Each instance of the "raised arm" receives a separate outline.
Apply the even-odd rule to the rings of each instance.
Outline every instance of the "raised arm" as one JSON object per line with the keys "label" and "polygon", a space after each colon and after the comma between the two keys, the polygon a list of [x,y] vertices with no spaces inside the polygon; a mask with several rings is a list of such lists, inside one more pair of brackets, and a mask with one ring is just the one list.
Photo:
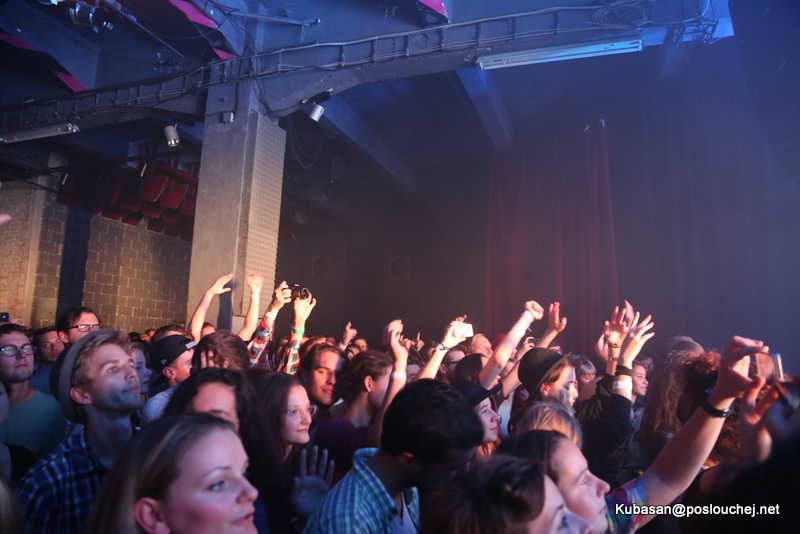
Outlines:
{"label": "raised arm", "polygon": [[769,352],[762,342],[736,336],[732,339],[722,355],[717,382],[705,402],[667,443],[652,465],[639,479],[645,491],[648,505],[665,505],[671,502],[690,485],[710,453],[718,437],[724,422],[724,412],[729,409],[735,399],[754,386],[754,380],[748,377],[750,355],[760,352]]}
{"label": "raised arm", "polygon": [[299,348],[304,336],[306,327],[306,322],[316,304],[316,301],[310,293],[306,299],[298,298],[294,299],[293,305],[294,311],[292,322],[291,334],[289,344],[289,354],[285,370],[288,374],[294,374],[297,370],[299,362]]}
{"label": "raised arm", "polygon": [[554,302],[549,305],[548,316],[548,327],[536,345],[537,347],[548,348],[557,335],[565,329],[567,324],[567,317],[560,317],[560,302]]}
{"label": "raised arm", "polygon": [[[495,379],[502,371],[522,338],[533,321],[542,319],[544,315],[544,310],[541,305],[534,301],[527,301],[521,315],[508,332],[506,336],[495,349],[493,354],[489,359],[479,374],[479,378],[481,386],[487,389],[491,388]],[[513,370],[511,374],[516,374]]]}
{"label": "raised arm", "polygon": [[403,327],[401,320],[394,320],[384,329],[385,337],[388,342],[388,348],[395,357],[395,361],[391,372],[389,384],[383,401],[372,425],[368,438],[371,447],[380,447],[380,440],[382,429],[382,424],[386,411],[396,395],[405,386],[406,380],[406,368],[409,351],[401,342]]}
{"label": "raised arm", "polygon": [[462,335],[464,324],[462,320],[455,320],[449,324],[446,328],[441,342],[436,345],[430,359],[417,375],[416,380],[427,378],[435,379],[444,356],[450,349],[463,342],[467,338]]}
{"label": "raised arm", "polygon": [[339,344],[339,349],[344,351],[351,342],[355,339],[358,334],[357,329],[353,328],[351,323],[349,320],[345,326],[345,328],[341,340]]}
{"label": "raised arm", "polygon": [[260,273],[252,271],[248,271],[246,280],[251,292],[250,301],[242,329],[239,331],[238,336],[247,343],[249,342],[258,325],[258,320],[261,290],[264,282],[264,277]]}
{"label": "raised arm", "polygon": [[254,336],[248,347],[250,358],[251,366],[257,363],[263,352],[272,339],[274,330],[274,322],[277,314],[283,306],[291,301],[291,291],[284,280],[275,288],[270,304],[267,308],[263,317],[257,328]]}
{"label": "raised arm", "polygon": [[229,274],[219,277],[210,288],[206,290],[200,302],[196,308],[190,321],[190,332],[196,341],[200,341],[202,326],[205,321],[207,311],[215,295],[231,291],[231,288],[223,287],[234,278],[233,272]]}
{"label": "raised arm", "polygon": [[636,312],[632,323],[623,341],[619,358],[615,360],[614,372],[615,376],[613,384],[612,393],[621,395],[629,400],[631,399],[632,385],[632,366],[633,362],[640,352],[645,343],[656,334],[648,331],[654,326],[650,314],[639,323],[639,313]]}

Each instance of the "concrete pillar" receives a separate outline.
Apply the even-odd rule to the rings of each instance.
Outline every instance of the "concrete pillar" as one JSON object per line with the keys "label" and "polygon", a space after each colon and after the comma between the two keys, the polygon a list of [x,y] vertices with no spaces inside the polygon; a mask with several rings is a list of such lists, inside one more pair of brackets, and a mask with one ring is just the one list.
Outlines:
{"label": "concrete pillar", "polygon": [[[214,300],[206,318],[220,328],[231,328],[232,315],[244,315],[250,300],[244,277],[248,270],[260,271],[266,278],[260,312],[264,311],[269,302],[268,296],[275,276],[285,141],[285,132],[266,117],[252,110],[257,105],[251,105],[254,87],[249,82],[238,85],[213,88],[209,90],[204,133],[190,273],[187,312],[191,315],[207,288],[220,276],[231,272],[235,274],[234,291]],[[225,123],[229,118],[226,113],[236,109],[232,122]]]}

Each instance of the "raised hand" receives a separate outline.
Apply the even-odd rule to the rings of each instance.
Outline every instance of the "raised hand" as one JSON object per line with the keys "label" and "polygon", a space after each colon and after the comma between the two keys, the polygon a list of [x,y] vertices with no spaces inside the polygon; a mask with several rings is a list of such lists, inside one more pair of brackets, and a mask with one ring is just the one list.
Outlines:
{"label": "raised hand", "polygon": [[636,311],[632,324],[625,337],[620,355],[620,360],[621,364],[629,367],[640,352],[646,342],[654,336],[655,332],[648,332],[654,325],[649,314],[639,325],[639,313]]}
{"label": "raised hand", "polygon": [[[548,316],[548,329],[557,332],[562,332],[566,328],[567,322],[567,318],[565,317],[560,318],[560,302],[554,302],[549,305]],[[526,304],[526,310],[527,308],[527,302]]]}
{"label": "raised hand", "polygon": [[294,313],[295,321],[300,321],[304,324],[306,320],[307,320],[316,304],[316,301],[310,291],[307,299],[298,298],[293,301]]}
{"label": "raised hand", "polygon": [[750,355],[758,353],[769,353],[769,348],[763,342],[738,336],[734,336],[722,354],[717,381],[708,400],[711,401],[711,395],[714,395],[716,399],[729,400],[742,396],[747,390],[754,386],[755,380],[749,377]]}
{"label": "raised hand", "polygon": [[441,343],[446,347],[451,348],[465,341],[466,337],[463,335],[465,323],[458,321],[453,321],[446,328]]}
{"label": "raised hand", "polygon": [[391,351],[397,360],[407,361],[409,350],[407,346],[403,342],[402,336],[403,326],[402,321],[398,320],[390,322],[385,329],[386,336]]}
{"label": "raised hand", "polygon": [[603,335],[605,343],[609,346],[615,348],[620,348],[625,337],[628,332],[629,328],[628,324],[625,319],[626,315],[625,309],[620,310],[618,306],[616,306],[612,314],[611,320],[604,323],[604,328]]}
{"label": "raised hand", "polygon": [[319,456],[318,447],[314,445],[309,456],[306,449],[301,450],[299,476],[295,477],[291,497],[291,502],[298,515],[305,517],[309,517],[315,512],[330,489],[334,473],[335,463],[332,459],[329,463],[327,448]]}
{"label": "raised hand", "polygon": [[[526,316],[526,319],[528,311],[531,315],[531,323],[534,320],[541,320],[544,316],[544,309],[538,302],[534,301],[526,301],[525,304],[525,309],[522,314]],[[566,321],[564,324],[566,325]]]}
{"label": "raised hand", "polygon": [[346,346],[346,345],[350,344],[353,339],[355,339],[358,333],[356,329],[352,327],[351,323],[352,322],[348,321],[343,332],[342,339],[341,343]]}
{"label": "raised hand", "polygon": [[382,345],[385,350],[390,350],[391,346],[391,338],[392,332],[396,331],[402,334],[403,326],[402,320],[398,319],[395,319],[385,326],[382,332]]}
{"label": "raised hand", "polygon": [[253,271],[248,271],[246,277],[246,281],[251,291],[251,295],[260,295],[263,286],[264,280],[264,276],[260,273]]}
{"label": "raised hand", "polygon": [[214,283],[208,290],[211,294],[218,295],[226,292],[230,292],[231,288],[223,287],[232,280],[234,276],[233,273],[229,273],[218,278]]}
{"label": "raised hand", "polygon": [[270,308],[278,309],[291,302],[291,290],[286,282],[282,281],[275,289],[273,293],[272,301],[270,305]]}
{"label": "raised hand", "polygon": [[420,332],[417,332],[417,334],[413,344],[413,346],[417,351],[421,351],[424,346],[424,342],[421,339]]}

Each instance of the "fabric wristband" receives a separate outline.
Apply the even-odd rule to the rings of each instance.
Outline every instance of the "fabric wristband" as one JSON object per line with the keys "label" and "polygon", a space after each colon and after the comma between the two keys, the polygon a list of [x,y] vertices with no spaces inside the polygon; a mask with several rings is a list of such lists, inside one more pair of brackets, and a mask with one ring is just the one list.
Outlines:
{"label": "fabric wristband", "polygon": [[258,294],[251,294],[250,298],[253,300],[260,300],[260,295]]}
{"label": "fabric wristband", "polygon": [[405,381],[407,378],[407,373],[404,371],[400,372],[396,371],[392,371],[390,375],[390,379],[394,380],[395,379],[400,379]]}
{"label": "fabric wristband", "polygon": [[631,382],[619,381],[615,381],[613,384],[613,389],[627,390],[632,391],[632,384]]}
{"label": "fabric wristband", "polygon": [[304,328],[302,329],[297,329],[293,327],[291,329],[294,334],[304,334],[306,330]]}
{"label": "fabric wristband", "polygon": [[451,347],[447,347],[442,343],[440,342],[435,346],[435,350],[441,352],[445,352],[449,351]]}
{"label": "fabric wristband", "polygon": [[269,318],[274,320],[277,316],[277,313],[273,312],[266,312],[265,315],[265,317]]}

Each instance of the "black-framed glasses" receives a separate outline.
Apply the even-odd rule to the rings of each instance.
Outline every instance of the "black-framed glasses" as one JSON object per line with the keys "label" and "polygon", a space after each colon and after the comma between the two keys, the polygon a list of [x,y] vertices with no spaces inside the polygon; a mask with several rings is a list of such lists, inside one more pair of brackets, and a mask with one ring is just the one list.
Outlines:
{"label": "black-framed glasses", "polygon": [[310,416],[313,417],[317,410],[317,406],[312,404],[308,408],[304,409],[298,408],[288,410],[285,414],[286,416],[293,417],[299,414],[303,411],[307,411]]}
{"label": "black-framed glasses", "polygon": [[96,331],[102,328],[103,324],[78,324],[80,325],[75,325],[68,328],[69,329],[78,329],[79,332],[83,333],[91,331]]}
{"label": "black-framed glasses", "polygon": [[26,356],[34,354],[34,348],[32,344],[28,343],[20,347],[11,344],[0,347],[0,352],[5,356],[9,357],[13,357],[17,356],[20,351]]}

